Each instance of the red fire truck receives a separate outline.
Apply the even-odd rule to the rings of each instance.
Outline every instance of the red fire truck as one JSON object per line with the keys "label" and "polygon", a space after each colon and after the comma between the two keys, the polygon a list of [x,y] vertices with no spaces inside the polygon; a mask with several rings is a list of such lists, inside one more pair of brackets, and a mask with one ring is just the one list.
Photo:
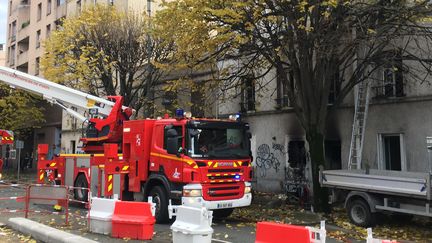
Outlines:
{"label": "red fire truck", "polygon": [[[38,145],[38,182],[48,182],[76,187],[74,195],[77,200],[87,201],[89,194],[85,188],[90,188],[91,196],[112,197],[116,195],[122,200],[145,200],[150,195],[156,204],[156,218],[159,223],[168,221],[168,204],[169,200],[179,204],[201,206],[214,210],[214,217],[226,217],[236,208],[250,205],[252,199],[250,182],[252,175],[249,125],[233,118],[225,120],[193,118],[182,111],[176,112],[176,116],[157,119],[129,120],[133,109],[122,106],[123,98],[114,95],[107,100],[96,97],[11,69],[0,67],[0,80],[13,86],[22,88],[41,95],[64,108],[68,112],[84,121],[88,126],[82,139],[84,154],[61,154],[48,159],[49,145],[43,144]],[[87,119],[66,105],[90,108],[91,117]]]}

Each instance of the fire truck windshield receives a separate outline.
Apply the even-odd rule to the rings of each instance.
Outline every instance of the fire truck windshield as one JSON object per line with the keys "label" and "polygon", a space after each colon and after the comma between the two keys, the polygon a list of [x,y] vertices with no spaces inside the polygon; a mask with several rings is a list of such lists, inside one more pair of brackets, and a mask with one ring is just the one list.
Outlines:
{"label": "fire truck windshield", "polygon": [[238,124],[233,124],[225,123],[220,126],[214,126],[215,124],[208,126],[206,124],[198,125],[192,128],[187,128],[187,149],[189,156],[194,157],[224,158],[244,158],[250,155],[249,143],[246,128]]}

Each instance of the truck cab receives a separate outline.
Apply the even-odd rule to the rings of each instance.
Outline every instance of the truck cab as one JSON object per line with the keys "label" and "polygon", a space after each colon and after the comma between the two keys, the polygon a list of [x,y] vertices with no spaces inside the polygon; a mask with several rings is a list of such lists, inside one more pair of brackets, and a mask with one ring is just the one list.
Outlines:
{"label": "truck cab", "polygon": [[[250,182],[252,174],[249,125],[243,122],[228,120],[181,118],[166,118],[164,119],[139,121],[140,125],[133,121],[128,121],[124,123],[125,134],[133,133],[125,136],[124,143],[127,148],[122,148],[125,159],[131,161],[131,171],[129,175],[129,188],[135,192],[139,191],[136,185],[138,180],[134,175],[140,176],[141,185],[144,198],[151,196],[156,204],[156,217],[158,222],[165,222],[169,219],[167,210],[169,200],[177,204],[204,207],[214,211],[215,217],[226,217],[236,208],[250,205],[252,199]],[[133,161],[137,161],[137,168],[141,166],[138,172],[133,172],[134,168]],[[144,132],[138,132],[138,127],[144,127]],[[142,155],[138,155],[138,151],[143,151]],[[137,149],[137,145],[145,147]],[[146,159],[148,152],[144,151],[149,151],[148,160]],[[124,151],[131,151],[130,155]]]}

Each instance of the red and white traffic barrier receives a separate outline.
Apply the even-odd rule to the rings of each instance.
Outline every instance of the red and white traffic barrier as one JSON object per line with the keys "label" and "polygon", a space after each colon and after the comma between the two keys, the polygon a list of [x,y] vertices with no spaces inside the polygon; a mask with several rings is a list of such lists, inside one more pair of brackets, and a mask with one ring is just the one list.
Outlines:
{"label": "red and white traffic barrier", "polygon": [[321,224],[320,228],[298,226],[294,225],[284,224],[272,222],[258,222],[257,225],[256,235],[256,239],[255,243],[278,243],[282,242],[281,239],[286,243],[326,243],[326,237],[325,222],[321,220]]}

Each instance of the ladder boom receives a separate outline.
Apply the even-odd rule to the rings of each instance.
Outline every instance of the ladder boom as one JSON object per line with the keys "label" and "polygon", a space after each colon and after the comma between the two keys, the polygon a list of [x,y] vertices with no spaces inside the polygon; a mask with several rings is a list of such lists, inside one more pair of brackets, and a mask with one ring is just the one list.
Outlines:
{"label": "ladder boom", "polygon": [[[9,68],[0,66],[0,81],[5,83],[14,88],[22,89],[41,96],[45,99],[51,102],[59,105],[64,109],[71,109],[64,104],[66,104],[85,109],[97,109],[99,114],[106,116],[109,115],[114,105],[114,102],[95,96],[49,81],[48,80]],[[78,113],[74,114],[73,112],[67,111],[69,113],[75,116],[81,120],[83,120],[83,116]],[[122,110],[129,108],[123,105]]]}

